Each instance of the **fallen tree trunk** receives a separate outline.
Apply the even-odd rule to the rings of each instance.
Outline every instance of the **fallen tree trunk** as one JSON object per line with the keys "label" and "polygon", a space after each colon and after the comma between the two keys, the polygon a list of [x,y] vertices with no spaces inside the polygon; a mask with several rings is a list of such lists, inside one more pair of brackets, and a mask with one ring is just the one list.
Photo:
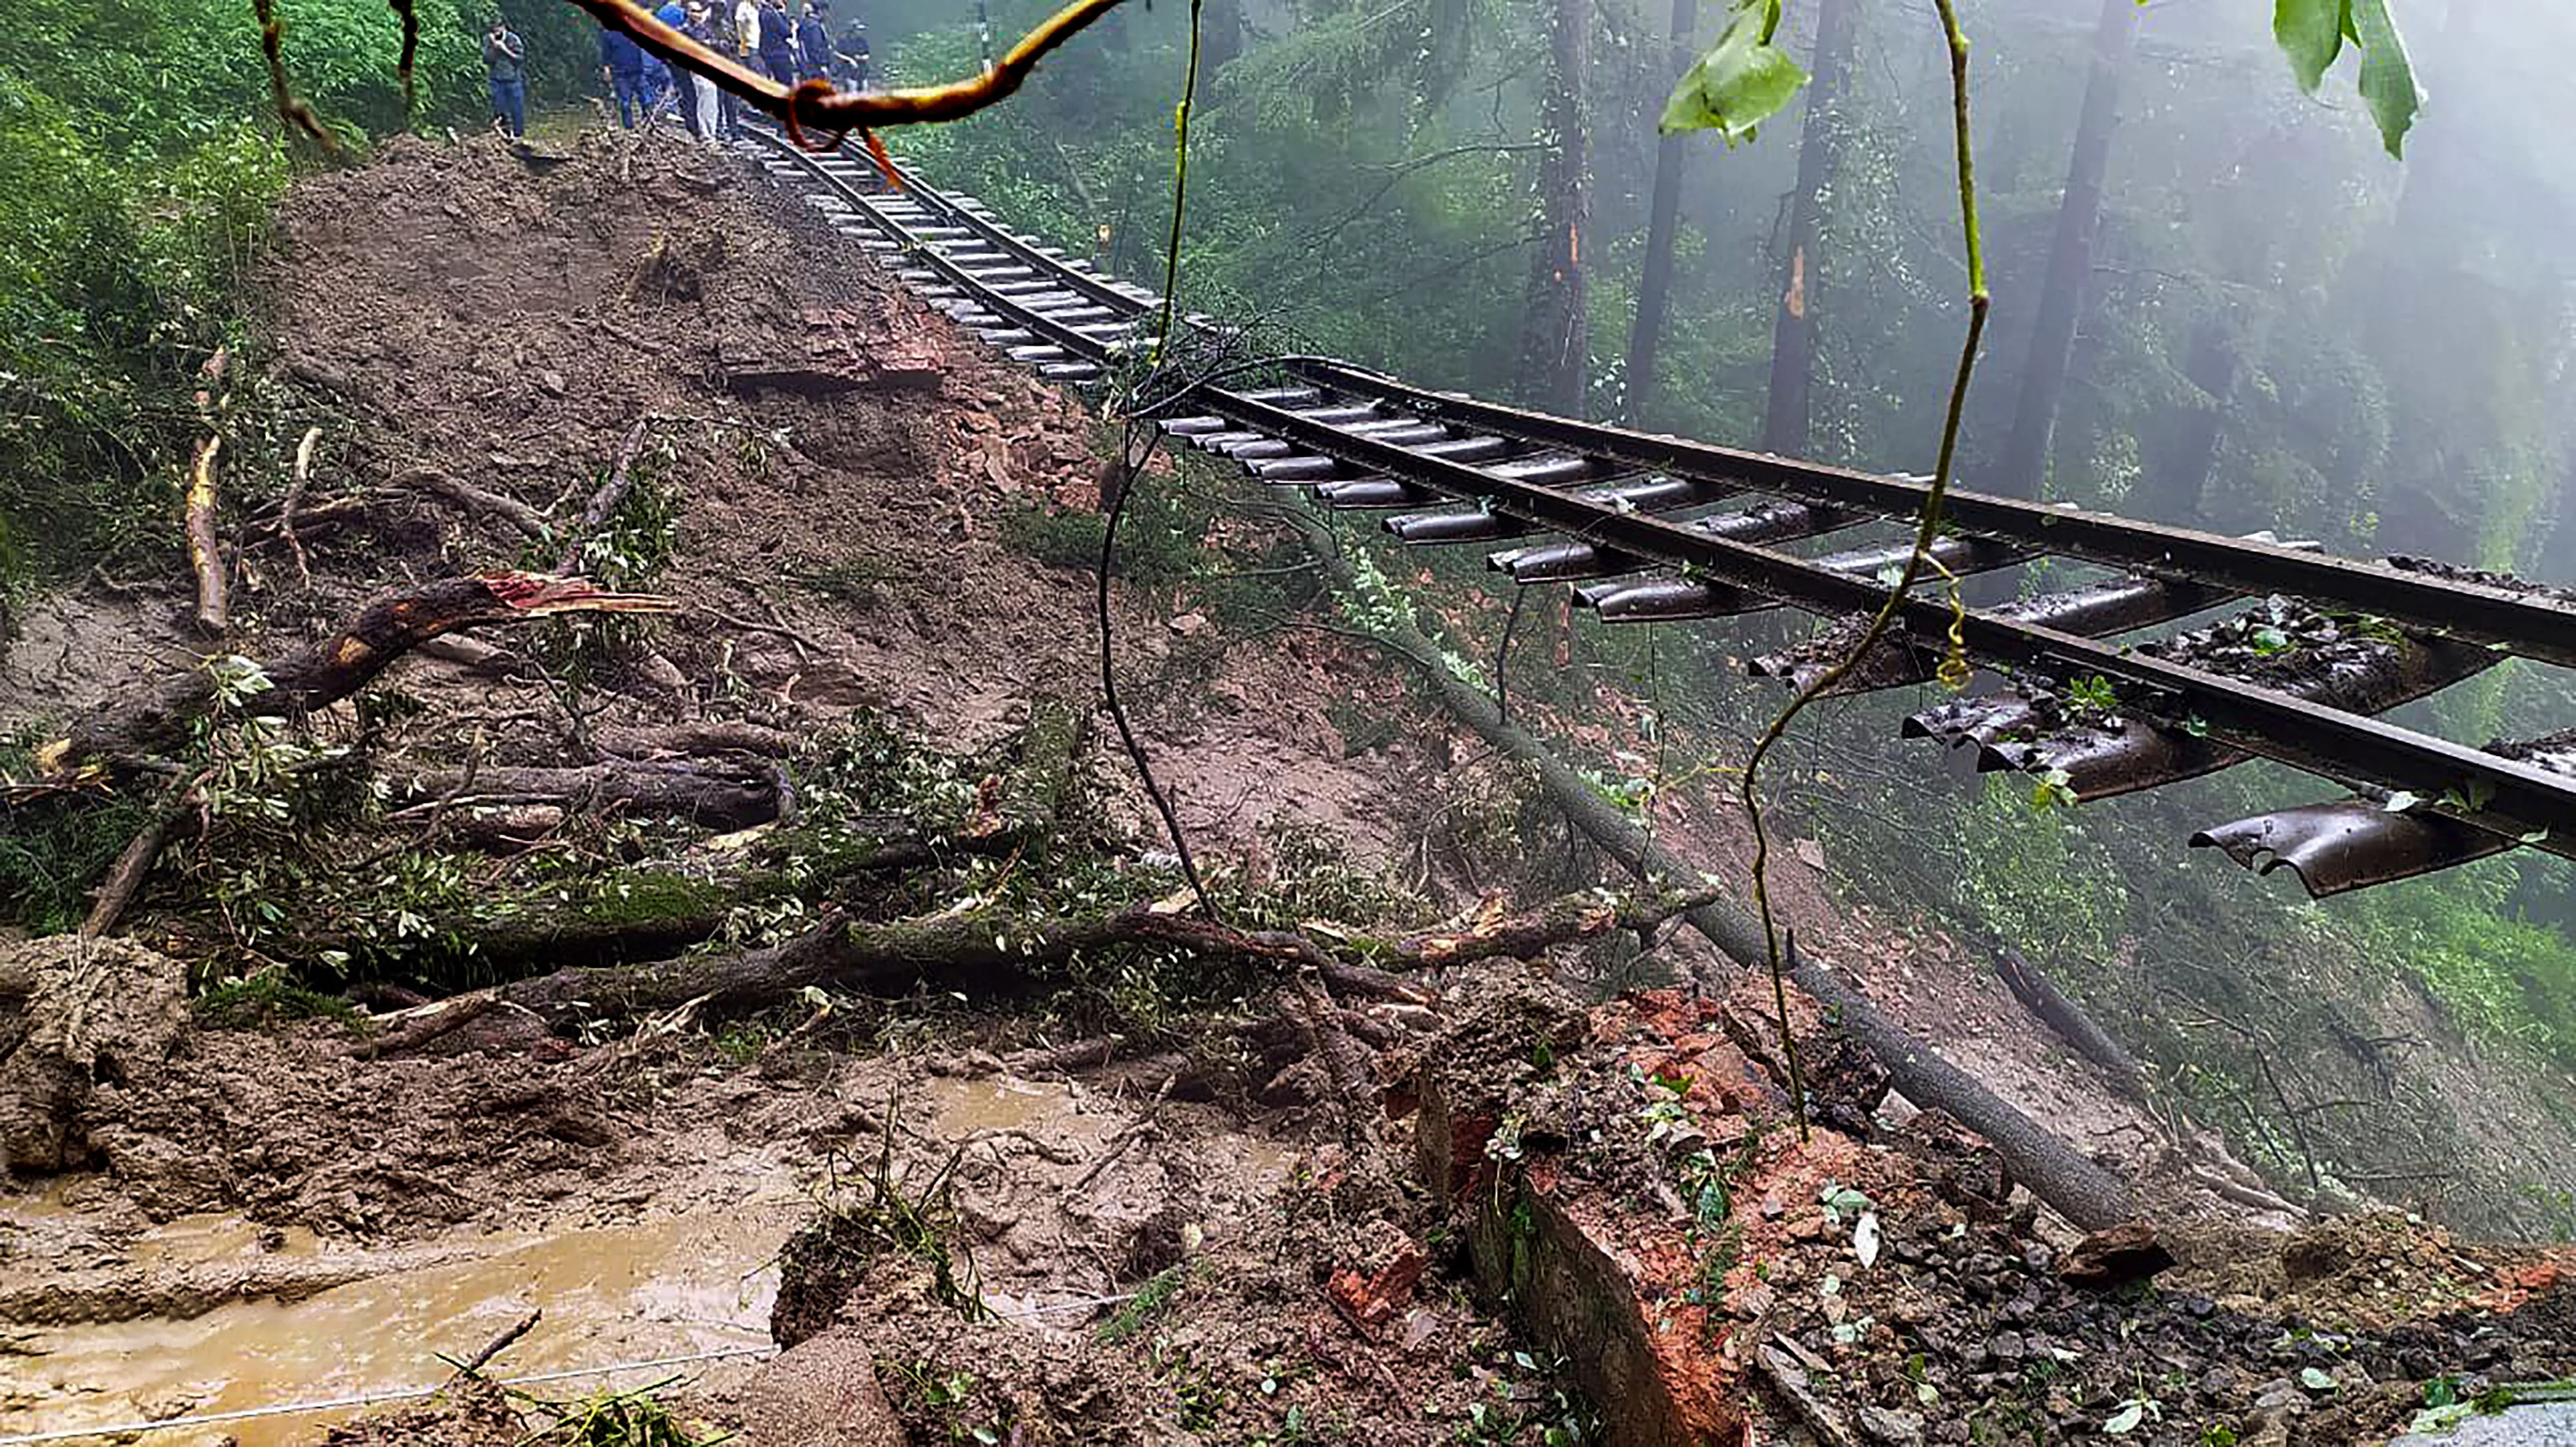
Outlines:
{"label": "fallen tree trunk", "polygon": [[1997,952],[1994,969],[2019,1002],[2075,1051],[2102,1069],[2117,1089],[2134,1101],[2145,1102],[2150,1094],[2147,1076],[2140,1064],[2083,1010],[2054,986],[2053,981],[2016,950],[2006,945]]}
{"label": "fallen tree trunk", "polygon": [[[246,712],[265,717],[295,717],[355,694],[412,647],[462,628],[587,611],[657,613],[673,611],[677,604],[661,597],[606,592],[579,578],[506,571],[437,580],[380,594],[332,636],[309,648],[262,666],[270,687],[241,703]],[[218,694],[212,673],[199,668],[167,681],[145,696],[112,701],[87,712],[64,737],[38,750],[37,765],[49,774],[64,774],[92,760],[113,760],[163,752],[185,739],[188,722],[213,710]]]}
{"label": "fallen tree trunk", "polygon": [[[1792,978],[1878,1056],[1895,1088],[1919,1105],[1937,1107],[1989,1141],[2020,1180],[2069,1220],[2090,1230],[2115,1224],[2133,1215],[2128,1190],[2118,1178],[1998,1096],[1877,1010],[1873,1003],[1811,960],[1794,960]],[[1499,752],[1531,768],[1551,801],[1573,825],[1631,873],[1648,880],[1696,877],[1699,873],[1651,838],[1565,764],[1549,746],[1503,717],[1492,700],[1436,662],[1440,650],[1408,620],[1382,624],[1376,642],[1419,669],[1447,709]],[[1683,917],[1725,955],[1748,970],[1767,970],[1769,953],[1760,922],[1731,899],[1713,897],[1688,910]],[[1299,508],[1281,509],[1338,590],[1356,595],[1356,582],[1332,535]]]}
{"label": "fallen tree trunk", "polygon": [[397,474],[391,481],[392,485],[429,492],[471,511],[500,517],[529,538],[544,538],[548,532],[543,513],[517,499],[476,487],[452,475],[434,468],[416,467]]}
{"label": "fallen tree trunk", "polygon": [[597,730],[597,742],[606,753],[629,759],[739,753],[784,759],[797,753],[803,741],[793,734],[744,721],[707,720],[666,726],[610,725]]}
{"label": "fallen tree trunk", "polygon": [[483,802],[582,802],[617,806],[629,812],[675,816],[703,826],[732,830],[770,821],[779,816],[781,795],[772,770],[744,771],[680,763],[613,760],[602,764],[571,768],[486,766],[473,771],[428,772],[412,781],[415,793],[460,804]]}
{"label": "fallen tree trunk", "polygon": [[1343,940],[1353,953],[1383,960],[1397,969],[1359,965],[1337,957],[1315,939],[1298,933],[1237,930],[1194,915],[1163,913],[1147,905],[1089,915],[998,918],[983,912],[885,923],[853,923],[836,911],[796,938],[766,948],[618,966],[574,967],[445,1001],[437,1009],[402,1012],[397,1039],[427,1040],[499,1005],[532,1014],[556,1030],[598,1019],[656,1013],[690,1004],[719,1013],[765,1007],[813,985],[876,995],[901,993],[928,983],[947,990],[1023,989],[1035,973],[1086,952],[1125,946],[1176,948],[1207,956],[1269,960],[1291,969],[1312,966],[1323,984],[1341,995],[1422,1005],[1431,994],[1400,970],[1457,964],[1502,953],[1531,954],[1631,921],[1639,928],[1688,908],[1695,894],[1622,901],[1587,893],[1566,897],[1482,931],[1423,935],[1396,942]]}

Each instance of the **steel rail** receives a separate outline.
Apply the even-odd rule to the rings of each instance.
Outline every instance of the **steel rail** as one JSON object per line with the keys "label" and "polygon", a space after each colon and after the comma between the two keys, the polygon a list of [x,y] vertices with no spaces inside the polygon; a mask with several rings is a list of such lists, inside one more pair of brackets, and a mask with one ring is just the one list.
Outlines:
{"label": "steel rail", "polygon": [[[1944,497],[1944,519],[1960,529],[2029,544],[2042,551],[2113,567],[2169,574],[2254,595],[2281,593],[2454,634],[2560,666],[2576,666],[2576,609],[2543,597],[2211,533],[1952,488]],[[1420,387],[1383,374],[1324,359],[1300,359],[1300,377],[1422,417],[1604,460],[1816,503],[1867,510],[1898,519],[1919,516],[1928,484],[1549,415]]]}
{"label": "steel rail", "polygon": [[[2062,682],[2099,675],[2134,706],[2205,730],[2217,741],[2337,781],[2476,802],[2449,815],[2498,836],[2576,858],[2576,779],[2206,670],[2127,652],[2092,639],[1972,608],[1956,619],[1949,603],[1916,595],[1900,602],[1896,621],[1922,646],[1942,647],[1955,624],[1969,653]],[[1888,590],[1873,580],[1754,543],[1730,541],[1682,523],[1375,438],[1248,393],[1201,385],[1192,403],[1239,426],[1369,474],[1398,478],[1541,528],[1832,617],[1872,611],[1884,604]],[[2066,534],[2128,566],[2173,573],[2181,559],[2267,558],[2321,584],[2287,584],[2281,576],[2249,579],[2242,588],[2320,596],[2384,614],[2391,599],[2475,599],[2475,607],[2431,625],[2476,634],[2508,626],[2528,634],[2536,617],[2565,633],[2576,612],[2499,589],[2435,580],[2250,542],[1991,498],[1975,498],[1960,524],[1981,532],[1991,503],[2033,528],[2089,524]],[[1326,389],[1380,401],[1448,425],[1629,465],[1705,474],[1705,480],[1806,498],[1791,482],[1822,474],[1856,489],[1827,503],[1897,513],[1921,485],[1582,423],[1436,393],[1323,358],[1295,358],[1291,373]],[[1073,356],[1106,365],[1110,345],[998,291],[826,166],[800,154],[797,158],[983,310]],[[907,178],[913,205],[961,222],[1019,267],[1052,272],[1064,289],[1141,318],[1144,306]],[[2520,636],[2495,640],[2576,658],[2576,648]],[[2147,535],[2173,544],[2149,558],[2136,552]],[[2043,549],[2090,557],[2051,534]],[[2223,583],[2237,574],[2211,572],[2196,580]],[[2355,574],[2389,593],[2363,593]]]}

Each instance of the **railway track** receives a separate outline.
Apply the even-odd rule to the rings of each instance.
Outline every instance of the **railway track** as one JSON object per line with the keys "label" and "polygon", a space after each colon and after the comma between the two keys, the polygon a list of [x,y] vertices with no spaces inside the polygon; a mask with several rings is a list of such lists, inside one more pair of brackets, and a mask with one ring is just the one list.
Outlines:
{"label": "railway track", "polygon": [[[2473,749],[2381,717],[2512,657],[2576,668],[2576,594],[2418,560],[2354,561],[2262,535],[2232,538],[2060,506],[1952,490],[1935,560],[1961,577],[2055,559],[2077,584],[1991,608],[1954,609],[1946,588],[1922,587],[1899,604],[1897,627],[1845,682],[1843,692],[1901,687],[1934,678],[1956,634],[1970,660],[2001,673],[2000,686],[1915,713],[1903,732],[1976,750],[1979,768],[2031,773],[2078,802],[2170,784],[2260,757],[2345,785],[2354,795],[2223,823],[2191,838],[2261,872],[2288,867],[2318,896],[2423,874],[2526,846],[2576,859],[2576,731]],[[1567,586],[1607,624],[1730,618],[1784,606],[1847,621],[1883,606],[1929,485],[1565,418],[1426,389],[1328,358],[1264,360],[1260,387],[1202,382],[1159,413],[1165,432],[1335,509],[1375,511],[1407,546],[1484,546],[1490,568],[1520,586]],[[941,193],[910,174],[891,192],[864,155],[803,152],[759,130],[746,147],[924,298],[1041,377],[1078,385],[1130,366],[1154,343],[1162,299],[1012,231],[972,198]],[[1754,673],[1809,681],[1857,637],[1849,622],[1811,642],[1752,661]]]}

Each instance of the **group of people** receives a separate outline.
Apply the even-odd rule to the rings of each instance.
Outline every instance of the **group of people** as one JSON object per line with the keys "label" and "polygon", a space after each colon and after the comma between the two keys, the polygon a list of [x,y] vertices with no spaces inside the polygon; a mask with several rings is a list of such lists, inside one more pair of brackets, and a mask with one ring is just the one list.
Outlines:
{"label": "group of people", "polygon": [[[735,56],[747,68],[790,86],[809,79],[826,79],[846,89],[866,90],[872,82],[872,58],[865,23],[854,20],[836,39],[832,32],[829,0],[800,0],[800,13],[789,14],[789,0],[668,0],[655,14],[662,23],[718,53]],[[602,28],[599,44],[600,75],[624,129],[647,125],[667,109],[675,110],[693,135],[710,142],[739,135],[741,103],[706,77],[667,64],[620,29]],[[496,14],[482,43],[496,124],[515,137],[525,134],[525,44]]]}

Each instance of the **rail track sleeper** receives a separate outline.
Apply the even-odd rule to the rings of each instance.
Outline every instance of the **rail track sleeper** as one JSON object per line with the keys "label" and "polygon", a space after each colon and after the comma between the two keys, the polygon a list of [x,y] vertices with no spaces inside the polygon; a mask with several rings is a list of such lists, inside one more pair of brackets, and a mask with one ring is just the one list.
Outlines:
{"label": "rail track sleeper", "polygon": [[1505,438],[1490,436],[1470,436],[1414,446],[1412,450],[1424,456],[1463,462],[1475,462],[1497,457],[1513,449],[1513,443]]}
{"label": "rail track sleeper", "polygon": [[[1945,499],[1945,514],[1956,527],[2025,541],[2052,553],[2113,567],[2180,573],[2251,594],[2283,593],[2506,645],[2509,651],[2564,666],[2576,666],[2576,609],[2541,595],[2348,560],[2280,545],[1955,489]],[[1443,421],[1647,467],[1728,480],[1781,497],[1859,508],[1897,519],[1918,514],[1929,483],[1912,478],[1879,476],[1552,416],[1425,389],[1344,364],[1306,359],[1295,366],[1302,377]]]}
{"label": "rail track sleeper", "polygon": [[1383,476],[1369,476],[1321,482],[1315,489],[1317,499],[1329,507],[1348,510],[1377,509],[1418,505],[1427,496],[1438,496],[1418,485]]}
{"label": "rail track sleeper", "polygon": [[1038,367],[1038,375],[1044,380],[1074,381],[1085,381],[1097,378],[1101,372],[1100,367],[1090,362],[1074,361],[1068,362],[1043,364]]}
{"label": "rail track sleeper", "polygon": [[976,334],[978,341],[998,349],[1004,349],[1035,344],[1037,339],[1035,333],[1022,328],[1007,326],[980,328]]}
{"label": "rail track sleeper", "polygon": [[1063,349],[1050,343],[1009,348],[1005,354],[1012,361],[1027,364],[1041,364],[1061,362],[1071,355]]}
{"label": "rail track sleeper", "polygon": [[1383,422],[1362,424],[1341,429],[1355,436],[1363,436],[1398,446],[1411,447],[1451,438],[1451,432],[1437,424],[1421,422],[1410,419],[1391,419]]}
{"label": "rail track sleeper", "polygon": [[1301,483],[1318,482],[1334,478],[1339,470],[1339,465],[1330,459],[1311,455],[1300,455],[1271,460],[1254,462],[1249,467],[1253,473],[1266,481],[1282,483]]}
{"label": "rail track sleeper", "polygon": [[1159,424],[1161,430],[1168,435],[1183,437],[1193,437],[1228,430],[1231,425],[1222,418],[1210,415],[1163,419]]}

